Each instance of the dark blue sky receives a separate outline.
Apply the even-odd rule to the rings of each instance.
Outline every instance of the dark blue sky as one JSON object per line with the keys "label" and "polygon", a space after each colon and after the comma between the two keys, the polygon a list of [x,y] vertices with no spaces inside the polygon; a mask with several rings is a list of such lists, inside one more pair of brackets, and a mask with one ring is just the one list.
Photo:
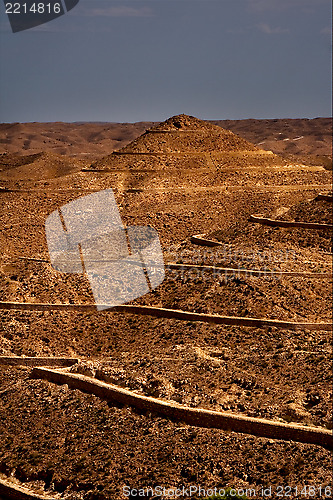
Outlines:
{"label": "dark blue sky", "polygon": [[128,122],[152,120],[159,121],[179,113],[186,113],[205,119],[292,118],[331,116],[331,0],[80,0],[79,4],[67,14],[39,27],[13,34],[4,11],[4,4],[0,2],[1,34],[0,120],[5,122],[48,121],[107,121]]}

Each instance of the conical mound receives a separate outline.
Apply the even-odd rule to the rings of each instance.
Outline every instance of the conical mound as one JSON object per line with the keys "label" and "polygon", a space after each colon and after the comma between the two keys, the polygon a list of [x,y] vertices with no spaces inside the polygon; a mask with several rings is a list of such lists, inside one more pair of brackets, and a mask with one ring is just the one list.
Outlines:
{"label": "conical mound", "polygon": [[152,170],[179,169],[181,164],[182,169],[218,168],[222,166],[236,166],[244,167],[253,165],[284,164],[284,160],[271,152],[260,149],[248,141],[227,130],[213,124],[188,115],[181,114],[172,117],[147,131],[135,140],[118,151],[95,162],[92,167],[98,169],[126,169],[136,170],[145,169]]}
{"label": "conical mound", "polygon": [[148,130],[137,139],[120,150],[121,153],[164,153],[168,154],[173,153],[194,154],[220,152],[259,151],[257,147],[228,130],[223,129],[220,127],[194,117],[181,114],[173,117]]}

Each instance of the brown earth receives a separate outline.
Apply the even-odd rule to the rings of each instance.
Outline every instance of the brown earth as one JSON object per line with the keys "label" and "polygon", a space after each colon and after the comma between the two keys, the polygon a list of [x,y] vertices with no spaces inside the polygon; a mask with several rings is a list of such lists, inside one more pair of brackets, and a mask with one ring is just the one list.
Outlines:
{"label": "brown earth", "polygon": [[[147,124],[22,124],[2,125],[3,144],[0,203],[1,301],[60,303],[91,303],[94,299],[86,277],[56,272],[49,263],[44,226],[46,217],[58,207],[88,193],[112,187],[125,225],[151,225],[159,231],[165,262],[172,262],[267,270],[267,277],[214,277],[203,272],[167,271],[166,279],[156,290],[132,303],[215,314],[269,318],[303,322],[329,322],[331,318],[332,282],[330,278],[287,277],[273,278],[269,270],[328,272],[331,268],[331,236],[327,231],[291,230],[249,224],[248,217],[254,213],[285,220],[328,222],[332,216],[332,203],[315,199],[318,193],[331,191],[331,173],[317,162],[304,162],[307,155],[329,157],[330,120],[246,120],[229,124],[240,130],[238,137],[214,124],[179,114],[138,137]],[[11,477],[35,489],[70,499],[123,499],[123,485],[135,488],[160,485],[169,488],[183,486],[256,488],[259,496],[261,486],[315,486],[317,492],[331,483],[331,452],[318,446],[275,440],[190,426],[128,407],[108,404],[93,395],[29,378],[30,368],[0,366],[0,477]],[[111,309],[94,314],[61,312],[1,311],[0,350],[1,355],[80,357],[81,361],[69,371],[87,374],[151,396],[186,405],[331,429],[331,334],[322,331],[269,329],[204,324],[118,313]],[[224,244],[217,249],[192,245],[189,237],[200,232]],[[302,134],[307,138],[293,142],[299,150],[285,151],[290,141],[277,140],[278,130],[295,138]],[[123,147],[114,154],[116,136]],[[263,150],[265,137],[273,154]],[[308,490],[300,498],[314,498]],[[78,160],[77,155],[80,147],[85,154]],[[36,257],[47,261],[24,260]],[[297,498],[294,489],[288,498]],[[283,141],[285,150],[277,151]],[[297,161],[288,156],[299,154]]]}
{"label": "brown earth", "polygon": [[152,125],[150,122],[140,122],[132,124],[106,123],[68,123],[57,122],[53,123],[22,123],[0,124],[0,141],[1,147],[0,152],[16,153],[22,155],[34,154],[43,151],[52,152],[56,154],[74,156],[81,158],[87,158],[104,155],[108,152],[117,149],[130,142]]}
{"label": "brown earth", "polygon": [[[157,123],[150,122],[124,123],[64,123],[60,122],[50,123],[33,123],[20,123],[0,124],[0,153],[15,153],[21,155],[29,155],[44,151],[62,155],[67,155],[87,160],[99,158],[115,150],[120,149]],[[293,157],[303,157],[307,163],[316,164],[332,165],[332,118],[316,118],[314,119],[279,119],[261,120],[257,119],[235,120],[217,120],[210,122],[233,132],[250,142],[265,150],[270,150],[275,153]]]}

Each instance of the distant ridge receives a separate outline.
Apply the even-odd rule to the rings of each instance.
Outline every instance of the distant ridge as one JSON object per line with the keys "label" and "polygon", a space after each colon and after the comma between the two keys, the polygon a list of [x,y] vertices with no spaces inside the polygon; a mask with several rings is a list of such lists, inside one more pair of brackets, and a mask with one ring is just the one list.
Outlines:
{"label": "distant ridge", "polygon": [[[151,127],[156,127],[158,122],[147,122],[125,123],[108,122],[104,123],[89,122],[75,123],[32,123],[0,124],[0,153],[14,153],[20,155],[34,154],[41,151],[47,151],[62,155],[66,155],[79,158],[91,163],[121,149],[142,134]],[[231,131],[262,149],[272,151],[278,155],[282,155],[292,162],[310,165],[322,165],[332,169],[332,121],[329,117],[315,119],[263,119],[225,120],[206,120],[211,123]]]}

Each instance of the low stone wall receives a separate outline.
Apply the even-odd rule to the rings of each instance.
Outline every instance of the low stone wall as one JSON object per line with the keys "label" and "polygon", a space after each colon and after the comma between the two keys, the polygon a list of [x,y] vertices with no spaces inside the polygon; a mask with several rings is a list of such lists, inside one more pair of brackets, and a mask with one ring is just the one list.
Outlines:
{"label": "low stone wall", "polygon": [[198,245],[206,246],[211,247],[220,246],[224,246],[224,244],[222,243],[204,238],[204,235],[199,234],[197,235],[193,235],[191,238],[191,242]]}
{"label": "low stone wall", "polygon": [[318,200],[330,201],[331,203],[333,200],[333,195],[331,194],[329,194],[319,193],[316,197],[315,199]]}
{"label": "low stone wall", "polygon": [[51,311],[49,310],[59,311],[97,312],[97,306],[113,313],[118,312],[173,319],[216,324],[232,325],[261,328],[275,327],[290,330],[297,330],[302,329],[324,331],[332,331],[332,323],[313,323],[284,321],[272,319],[243,317],[224,316],[201,313],[189,312],[178,310],[136,305],[118,305],[110,308],[107,304],[59,304],[35,303],[0,302],[0,310],[17,310],[40,311]]}
{"label": "low stone wall", "polygon": [[0,478],[0,499],[3,500],[56,500],[56,498],[54,497],[44,495],[40,495],[32,492],[26,488],[17,485],[13,483]]}
{"label": "low stone wall", "polygon": [[11,356],[0,356],[0,365],[21,366],[51,366],[68,367],[78,363],[79,359],[77,358],[70,358],[48,357],[33,357]]}
{"label": "low stone wall", "polygon": [[306,443],[320,445],[333,450],[333,436],[331,431],[321,428],[289,424],[263,419],[231,414],[226,412],[220,412],[183,406],[168,402],[155,398],[144,396],[122,388],[78,374],[65,373],[44,368],[34,368],[31,373],[31,378],[44,379],[57,384],[66,384],[71,388],[76,389],[93,394],[103,399],[120,403],[124,405],[130,405],[142,410],[156,413],[194,426],[219,429],[269,438],[284,440],[289,440]]}
{"label": "low stone wall", "polygon": [[[332,273],[308,272],[289,271],[248,269],[240,268],[228,268],[216,266],[199,265],[191,264],[179,264],[169,262],[164,265],[158,265],[154,264],[154,267],[159,268],[164,267],[166,271],[178,271],[183,273],[191,271],[198,271],[212,274],[218,277],[223,276],[244,277],[265,277],[263,276],[278,277],[287,276],[294,277],[323,278],[332,278]],[[18,257],[18,259],[28,261],[45,263],[51,265],[47,259],[24,257]]]}
{"label": "low stone wall", "polygon": [[176,270],[181,272],[194,271],[200,271],[210,273],[217,276],[249,277],[287,277],[332,278],[332,273],[307,272],[270,270],[262,270],[238,268],[228,268],[213,266],[182,264],[172,264],[170,263],[165,265],[165,270]]}
{"label": "low stone wall", "polygon": [[267,218],[262,217],[254,215],[250,215],[248,220],[251,222],[257,223],[274,227],[291,228],[300,228],[314,230],[322,230],[331,231],[333,228],[333,224],[310,223],[304,222],[295,222],[283,221]]}

